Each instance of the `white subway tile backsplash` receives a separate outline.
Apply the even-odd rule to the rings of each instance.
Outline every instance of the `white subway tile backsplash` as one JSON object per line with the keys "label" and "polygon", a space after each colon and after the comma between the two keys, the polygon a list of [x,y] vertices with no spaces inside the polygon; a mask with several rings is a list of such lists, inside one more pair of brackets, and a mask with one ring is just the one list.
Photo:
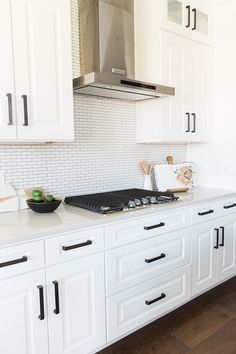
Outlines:
{"label": "white subway tile backsplash", "polygon": [[[135,102],[123,101],[85,96],[74,96],[75,134],[75,142],[37,145],[0,145],[0,167],[5,173],[6,180],[18,188],[41,186],[47,191],[62,196],[123,188],[142,187],[142,177],[139,171],[138,162],[143,159],[153,162],[164,163],[166,155],[173,154],[175,161],[182,161],[186,159],[186,145],[152,145],[136,144],[135,137],[135,123],[136,107]],[[79,75],[78,20],[78,11],[77,0],[71,0],[73,59],[73,76]]]}

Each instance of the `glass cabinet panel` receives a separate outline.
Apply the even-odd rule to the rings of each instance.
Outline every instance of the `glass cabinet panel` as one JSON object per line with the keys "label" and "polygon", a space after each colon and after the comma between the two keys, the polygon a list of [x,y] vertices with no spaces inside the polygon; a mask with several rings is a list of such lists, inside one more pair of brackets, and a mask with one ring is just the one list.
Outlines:
{"label": "glass cabinet panel", "polygon": [[183,6],[182,2],[175,0],[168,0],[168,20],[177,24],[182,25],[182,6]]}

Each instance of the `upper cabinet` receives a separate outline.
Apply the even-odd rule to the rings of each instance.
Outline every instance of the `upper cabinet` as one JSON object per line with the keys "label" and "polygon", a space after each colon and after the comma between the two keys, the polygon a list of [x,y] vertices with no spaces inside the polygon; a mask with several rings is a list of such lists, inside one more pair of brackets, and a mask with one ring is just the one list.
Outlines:
{"label": "upper cabinet", "polygon": [[196,0],[162,0],[161,27],[164,29],[180,35],[185,37],[191,39],[207,44],[211,44],[212,40],[212,20],[210,8],[202,1]]}
{"label": "upper cabinet", "polygon": [[0,87],[0,141],[39,142],[73,140],[74,136],[73,107],[72,76],[71,38],[70,27],[70,2],[66,0],[7,0],[0,3],[0,46],[1,50],[0,63],[1,80]]}

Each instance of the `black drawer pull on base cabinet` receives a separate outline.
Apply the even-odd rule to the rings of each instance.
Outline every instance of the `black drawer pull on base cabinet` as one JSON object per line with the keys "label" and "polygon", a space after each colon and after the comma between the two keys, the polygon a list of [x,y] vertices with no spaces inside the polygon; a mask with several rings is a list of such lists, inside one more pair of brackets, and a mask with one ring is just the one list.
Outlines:
{"label": "black drawer pull on base cabinet", "polygon": [[161,254],[161,255],[151,259],[145,259],[146,264],[147,263],[151,263],[166,257],[166,254],[162,253]]}
{"label": "black drawer pull on base cabinet", "polygon": [[211,209],[205,212],[199,212],[198,214],[199,216],[203,216],[214,213],[214,210]]}
{"label": "black drawer pull on base cabinet", "polygon": [[150,226],[144,226],[144,230],[149,230],[161,227],[165,226],[165,223],[163,222],[160,223],[156,225]]}
{"label": "black drawer pull on base cabinet", "polygon": [[92,245],[92,241],[91,240],[87,240],[87,241],[82,243],[69,246],[62,246],[62,250],[64,251],[68,251],[74,249],[83,247],[87,246]]}
{"label": "black drawer pull on base cabinet", "polygon": [[149,301],[145,301],[146,306],[147,305],[150,305],[163,299],[166,297],[166,294],[162,293],[160,294],[162,295],[157,298]]}
{"label": "black drawer pull on base cabinet", "polygon": [[1,263],[0,264],[0,268],[9,266],[25,262],[27,262],[28,258],[27,256],[23,256],[22,258],[14,260]]}

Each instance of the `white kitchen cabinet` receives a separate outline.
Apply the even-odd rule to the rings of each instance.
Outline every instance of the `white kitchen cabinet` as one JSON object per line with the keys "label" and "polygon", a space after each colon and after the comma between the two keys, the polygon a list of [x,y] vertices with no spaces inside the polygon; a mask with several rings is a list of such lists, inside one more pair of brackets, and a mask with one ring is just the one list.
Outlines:
{"label": "white kitchen cabinet", "polygon": [[216,220],[197,225],[192,231],[192,294],[195,295],[215,285],[216,283],[232,276],[236,273],[236,215],[234,214]]}
{"label": "white kitchen cabinet", "polygon": [[220,236],[220,242],[219,240],[220,247],[218,257],[218,280],[221,281],[235,274],[236,274],[236,215],[232,215],[226,218],[220,222],[219,230]]}
{"label": "white kitchen cabinet", "polygon": [[216,283],[217,275],[217,258],[216,239],[216,233],[217,221],[211,221],[196,226],[192,231],[192,294],[195,295],[211,287]]}
{"label": "white kitchen cabinet", "polygon": [[[5,52],[3,58],[1,56],[1,69],[4,74],[3,77],[9,77],[9,82],[5,85],[5,80],[1,81],[1,88],[2,103],[5,108],[0,110],[1,114],[0,122],[1,126],[1,133],[5,134],[2,125],[6,131],[5,138],[0,135],[0,139],[22,141],[50,141],[73,140],[74,135],[73,118],[72,73],[71,43],[70,30],[70,2],[66,0],[13,0],[4,2],[7,4],[1,6],[6,14],[0,17],[6,17],[0,26],[0,37],[4,35],[3,43],[9,46],[0,52]],[[10,120],[7,106],[4,101],[12,99],[9,95],[5,97],[7,93],[12,94],[13,126],[8,126]],[[12,127],[11,134],[6,132]]]}
{"label": "white kitchen cabinet", "polygon": [[164,98],[160,100],[156,100],[141,102],[137,102],[137,142],[142,143],[151,143],[156,142],[171,143],[169,142],[178,143],[204,142],[209,140],[209,103],[211,70],[210,66],[211,48],[204,45],[194,42],[168,32],[162,31],[160,43],[161,51],[161,83],[167,85],[175,87],[175,96]]}
{"label": "white kitchen cabinet", "polygon": [[[40,270],[23,275],[7,279],[0,282],[0,352],[3,354],[26,354],[30,353],[39,354],[48,354],[47,325],[45,303],[46,300],[45,295],[45,275],[44,270]],[[40,299],[44,301],[44,304],[40,303]],[[43,315],[43,310],[45,311]]]}
{"label": "white kitchen cabinet", "polygon": [[212,11],[211,7],[202,1],[196,0],[162,0],[162,19],[161,24],[162,28],[166,30],[187,38],[207,44],[211,44],[212,40]]}
{"label": "white kitchen cabinet", "polygon": [[104,273],[104,255],[101,253],[89,256],[48,268],[46,271],[47,275],[49,323],[49,340],[50,354],[76,354],[81,353],[86,354],[105,344],[106,340],[105,319],[105,296]]}
{"label": "white kitchen cabinet", "polygon": [[17,139],[16,121],[15,102],[15,98],[14,91],[15,93],[14,78],[13,59],[12,36],[11,13],[11,0],[0,1],[0,67],[0,135],[0,140],[13,140]]}

